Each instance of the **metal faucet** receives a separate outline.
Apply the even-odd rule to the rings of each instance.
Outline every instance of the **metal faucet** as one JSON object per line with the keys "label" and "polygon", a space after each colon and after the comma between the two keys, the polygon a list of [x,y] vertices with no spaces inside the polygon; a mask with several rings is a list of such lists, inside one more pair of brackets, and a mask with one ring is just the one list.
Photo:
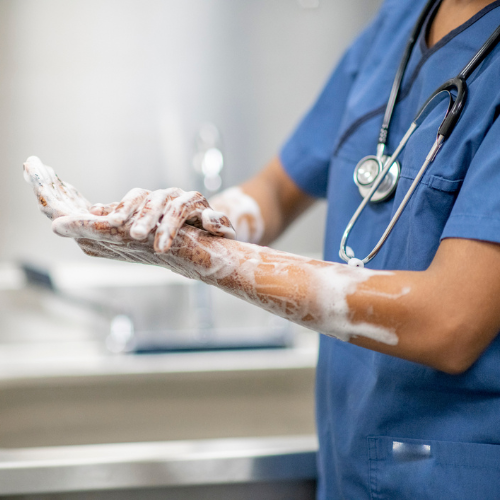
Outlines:
{"label": "metal faucet", "polygon": [[221,190],[222,186],[222,172],[224,165],[224,157],[222,152],[221,135],[218,129],[213,123],[207,122],[202,125],[199,129],[195,139],[195,153],[193,159],[193,167],[197,175],[198,181],[198,190],[207,197],[211,196]]}
{"label": "metal faucet", "polygon": [[[221,135],[216,125],[210,122],[207,122],[201,125],[195,138],[195,153],[193,159],[193,167],[197,175],[197,189],[207,198],[212,196],[222,189],[222,172],[224,165],[224,158],[221,145]],[[207,343],[213,338],[215,323],[213,314],[212,293],[209,286],[199,281],[194,287],[198,333],[197,342]]]}

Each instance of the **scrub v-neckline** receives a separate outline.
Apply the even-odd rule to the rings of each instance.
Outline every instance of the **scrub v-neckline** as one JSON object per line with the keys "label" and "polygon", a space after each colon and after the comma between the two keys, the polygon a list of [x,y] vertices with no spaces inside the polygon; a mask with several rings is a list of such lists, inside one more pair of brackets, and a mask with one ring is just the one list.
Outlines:
{"label": "scrub v-neckline", "polygon": [[[397,104],[404,100],[410,93],[414,83],[418,76],[422,68],[430,57],[483,17],[496,8],[500,6],[500,0],[497,0],[481,10],[464,23],[450,32],[429,48],[426,42],[426,36],[430,20],[433,19],[442,0],[438,0],[428,16],[420,32],[418,41],[413,48],[420,52],[411,56],[416,58],[416,63],[411,74],[405,74],[396,103]],[[349,126],[345,130],[341,135],[333,152],[334,157],[341,148],[348,137],[356,131],[358,127],[368,120],[384,112],[388,103],[386,103],[360,116]]]}
{"label": "scrub v-neckline", "polygon": [[482,9],[462,24],[452,30],[430,47],[427,44],[427,36],[431,25],[443,0],[438,0],[425,21],[419,36],[419,41],[418,45],[420,49],[423,58],[428,59],[433,54],[461,33],[478,21],[492,10],[500,6],[500,0],[497,0]]}

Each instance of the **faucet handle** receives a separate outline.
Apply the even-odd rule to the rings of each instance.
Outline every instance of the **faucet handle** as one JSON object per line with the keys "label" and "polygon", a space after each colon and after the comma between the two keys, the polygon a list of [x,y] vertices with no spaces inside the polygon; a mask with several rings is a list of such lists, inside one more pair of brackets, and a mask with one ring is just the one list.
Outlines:
{"label": "faucet handle", "polygon": [[220,191],[222,187],[222,178],[221,173],[224,166],[224,157],[221,145],[221,135],[218,128],[212,123],[208,122],[202,125],[199,129],[196,138],[196,151],[193,160],[193,168],[202,179],[202,185],[200,191],[208,197]]}

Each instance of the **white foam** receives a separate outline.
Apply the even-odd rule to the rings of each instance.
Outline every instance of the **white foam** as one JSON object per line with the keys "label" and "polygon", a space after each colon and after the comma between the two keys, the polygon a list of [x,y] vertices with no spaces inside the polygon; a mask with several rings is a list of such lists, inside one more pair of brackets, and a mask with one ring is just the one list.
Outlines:
{"label": "white foam", "polygon": [[[391,275],[386,272],[363,269],[341,264],[322,262],[251,244],[210,237],[204,232],[188,226],[181,227],[170,251],[164,254],[155,254],[153,247],[154,234],[150,233],[145,241],[131,241],[115,229],[103,231],[81,221],[109,221],[109,217],[93,215],[79,207],[87,201],[82,198],[81,205],[75,202],[80,196],[77,192],[62,196],[57,191],[67,189],[54,180],[56,176],[35,157],[29,157],[24,178],[34,186],[37,195],[43,194],[46,198],[43,210],[49,216],[56,211],[70,216],[57,218],[53,224],[54,231],[64,236],[88,239],[79,241],[85,251],[91,255],[165,267],[183,276],[207,282],[280,316],[319,332],[346,341],[355,336],[370,338],[391,345],[396,345],[399,339],[393,330],[376,324],[353,321],[353,311],[349,310],[348,297],[356,292],[360,284],[377,275]],[[229,213],[221,209],[237,226],[236,230],[240,238],[260,239],[265,228],[257,202],[237,188],[232,188],[221,195],[222,200],[233,206]],[[406,287],[393,294],[368,289],[363,291],[366,297],[366,305],[373,317],[373,304],[370,304],[369,295],[373,294],[388,300],[397,300],[411,291]],[[207,208],[202,216],[210,225],[222,215]],[[180,194],[178,203],[188,203],[192,193]]]}
{"label": "white foam", "polygon": [[[202,242],[203,249],[210,254],[211,267],[201,271],[188,262],[192,272],[211,284],[220,285],[219,281],[230,277],[230,281],[236,281],[238,285],[228,291],[227,282],[222,286],[225,290],[280,316],[319,332],[346,341],[355,336],[365,337],[391,345],[398,344],[398,338],[393,330],[379,325],[352,321],[352,312],[348,307],[347,297],[356,292],[358,285],[376,275],[390,275],[390,273],[350,267],[344,264],[325,263],[253,245],[244,245],[242,254],[216,242],[208,249]],[[399,294],[379,294],[389,299],[396,300],[410,291],[405,287]],[[199,245],[196,235],[192,234],[195,243]],[[179,265],[186,266],[186,262]]]}
{"label": "white foam", "polygon": [[[318,330],[322,333],[347,341],[354,336],[360,336],[370,338],[387,344],[394,345],[398,343],[398,338],[393,330],[369,323],[354,323],[351,319],[351,312],[348,306],[347,297],[356,292],[358,285],[366,281],[373,276],[384,274],[389,275],[390,273],[359,268],[351,267],[341,264],[334,265],[321,269],[317,274],[318,287],[317,291],[319,307],[322,312],[318,321]],[[390,296],[386,294],[388,298],[398,299],[401,295]]]}
{"label": "white foam", "polygon": [[234,228],[225,226],[218,222],[226,215],[221,212],[218,212],[210,208],[206,208],[202,213],[202,224],[205,229],[217,226],[217,232],[221,234],[226,238],[232,239],[236,239],[236,234]]}
{"label": "white foam", "polygon": [[250,196],[245,193],[238,187],[233,187],[226,190],[209,200],[211,206],[227,215],[233,226],[236,232],[236,240],[249,243],[260,243],[265,230],[264,221],[258,203]]}

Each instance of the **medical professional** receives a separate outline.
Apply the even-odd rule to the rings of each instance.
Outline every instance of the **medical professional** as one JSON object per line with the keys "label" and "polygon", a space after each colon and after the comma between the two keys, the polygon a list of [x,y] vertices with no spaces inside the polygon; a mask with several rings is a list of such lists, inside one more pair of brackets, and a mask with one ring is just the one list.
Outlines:
{"label": "medical professional", "polygon": [[[369,268],[437,272],[443,266],[445,285],[427,289],[432,301],[448,303],[434,318],[438,338],[451,326],[453,338],[442,354],[452,360],[459,351],[472,353],[491,326],[487,350],[470,367],[467,362],[450,375],[433,368],[361,349],[322,336],[317,376],[317,414],[320,445],[320,499],[500,499],[500,339],[492,332],[499,327],[497,311],[495,322],[474,333],[469,328],[500,307],[500,297],[487,304],[471,299],[472,288],[485,292],[500,275],[500,121],[500,51],[498,46],[470,78],[468,100],[459,123],[425,174],[380,253],[368,264]],[[392,83],[408,36],[424,6],[424,1],[387,0],[372,25],[356,40],[332,75],[321,96],[281,151],[280,160],[288,176],[310,196],[329,198],[324,259],[338,261],[338,243],[361,198],[351,176],[359,159],[376,152],[378,135]],[[500,2],[443,1],[436,3],[420,33],[406,69],[389,130],[388,151],[392,153],[424,100],[441,84],[458,74],[500,23]],[[443,115],[442,109],[431,114],[411,138],[401,154],[401,178],[393,200],[368,205],[348,240],[350,247],[362,258],[370,253],[410,186],[434,140]],[[445,310],[454,300],[467,310],[461,320],[459,310]],[[426,315],[430,309],[422,308],[418,313]],[[447,280],[454,273],[458,279]]]}
{"label": "medical professional", "polygon": [[[321,333],[317,378],[317,425],[320,445],[318,499],[471,499],[492,500],[500,497],[500,203],[500,47],[496,46],[467,80],[468,96],[459,122],[423,176],[382,249],[365,270],[340,264],[339,245],[346,226],[362,199],[352,174],[361,157],[376,154],[380,128],[395,76],[410,33],[427,2],[423,0],[386,0],[377,17],[346,52],[315,104],[280,151],[280,155],[253,179],[213,200],[212,206],[226,213],[240,240],[261,244],[269,243],[318,198],[328,198],[324,261],[313,261],[254,245],[215,236],[183,224],[186,220],[218,236],[231,236],[227,219],[210,210],[203,197],[171,189],[153,193],[135,189],[118,204],[89,206],[64,183],[56,193],[57,181],[37,160],[28,160],[24,173],[35,188],[41,209],[52,219],[56,233],[76,238],[87,254],[161,265],[190,277],[200,279]],[[422,104],[441,84],[461,71],[500,24],[500,1],[437,0],[423,22],[404,72],[385,145],[387,155],[393,152]],[[422,165],[446,112],[446,102],[441,102],[431,111],[400,153],[401,175],[395,192],[387,201],[367,204],[348,241],[356,257],[370,254]]]}

